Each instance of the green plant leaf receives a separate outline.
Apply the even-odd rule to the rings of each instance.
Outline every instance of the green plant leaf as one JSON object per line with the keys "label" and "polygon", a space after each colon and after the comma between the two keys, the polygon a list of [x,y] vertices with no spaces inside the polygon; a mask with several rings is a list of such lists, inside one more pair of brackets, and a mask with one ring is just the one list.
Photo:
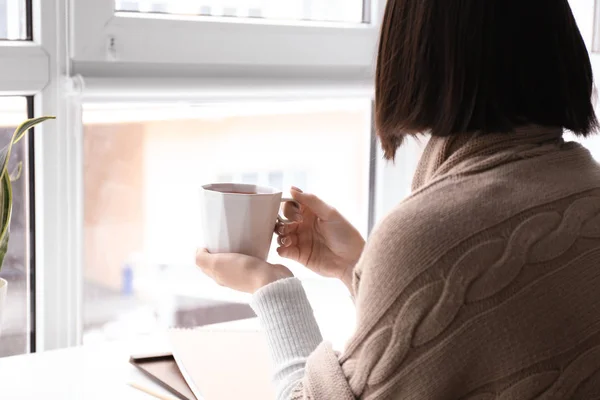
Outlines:
{"label": "green plant leaf", "polygon": [[12,187],[10,177],[5,173],[2,177],[0,183],[0,223],[2,227],[0,235],[0,269],[3,264],[4,259],[8,250],[9,232],[12,210]]}
{"label": "green plant leaf", "polygon": [[50,119],[54,119],[54,117],[40,117],[27,120],[17,127],[13,134],[11,141],[0,151],[0,170],[3,175],[5,173],[8,166],[8,163],[12,149],[12,146],[24,137],[25,133],[30,129],[36,125],[40,123]]}
{"label": "green plant leaf", "polygon": [[12,210],[12,194],[11,177],[7,171],[9,161],[13,145],[23,138],[28,130],[40,123],[50,119],[54,119],[54,117],[41,117],[27,120],[17,127],[12,136],[10,141],[0,152],[0,270],[8,249],[9,233]]}

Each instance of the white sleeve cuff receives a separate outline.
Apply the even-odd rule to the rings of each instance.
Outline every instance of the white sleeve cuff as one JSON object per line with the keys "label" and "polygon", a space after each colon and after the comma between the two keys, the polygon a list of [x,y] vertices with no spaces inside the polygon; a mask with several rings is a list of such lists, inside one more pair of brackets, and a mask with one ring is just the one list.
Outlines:
{"label": "white sleeve cuff", "polygon": [[296,278],[290,278],[277,281],[262,288],[253,295],[250,305],[257,315],[261,325],[265,331],[271,354],[277,370],[287,369],[298,361],[305,359],[315,350],[322,341],[322,337],[310,304],[300,280]]}

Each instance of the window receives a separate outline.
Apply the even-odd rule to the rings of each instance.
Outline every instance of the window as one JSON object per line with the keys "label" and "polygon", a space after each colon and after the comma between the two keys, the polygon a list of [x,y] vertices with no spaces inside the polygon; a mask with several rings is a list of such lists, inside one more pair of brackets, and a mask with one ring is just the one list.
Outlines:
{"label": "window", "polygon": [[[85,247],[84,278],[84,342],[118,339],[132,335],[154,332],[169,326],[194,326],[251,318],[253,313],[247,304],[248,297],[219,287],[198,271],[194,264],[194,254],[199,240],[199,193],[202,184],[219,181],[243,181],[277,186],[287,192],[291,184],[318,194],[335,206],[366,234],[368,214],[370,119],[370,99],[349,100],[207,105],[186,107],[180,104],[142,105],[88,105],[84,110],[84,183]],[[279,259],[273,245],[269,261],[290,264],[296,275],[304,280],[326,332],[343,344],[343,335],[351,332],[353,312],[349,297],[336,281],[320,278],[303,268]]]}
{"label": "window", "polygon": [[[584,146],[587,150],[588,149],[596,161],[600,162],[600,137],[598,134],[590,136],[586,138],[578,137],[568,131],[564,136],[565,141],[570,141],[577,142]],[[596,112],[598,113],[600,110],[597,109]]]}
{"label": "window", "polygon": [[[9,171],[15,171],[20,163],[23,167],[19,179],[13,182],[13,211],[10,229],[10,240],[7,254],[0,272],[0,276],[8,281],[8,288],[4,320],[2,324],[2,334],[0,342],[0,357],[29,353],[31,349],[33,329],[33,294],[31,290],[34,280],[34,269],[31,261],[31,237],[32,225],[30,215],[30,198],[32,181],[30,175],[30,144],[28,138],[23,138],[13,149],[9,165]],[[0,144],[8,143],[16,127],[28,117],[28,108],[27,99],[23,97],[0,97]]]}
{"label": "window", "polygon": [[[19,161],[23,163],[20,179],[13,183],[13,210],[8,251],[0,275],[8,281],[7,300],[0,334],[0,357],[22,354],[61,346],[58,336],[69,329],[62,318],[69,307],[54,301],[62,283],[68,280],[61,275],[65,265],[64,258],[67,240],[51,243],[57,235],[66,214],[66,203],[52,200],[64,193],[57,190],[57,182],[64,180],[63,167],[59,165],[66,153],[56,149],[65,142],[63,134],[66,130],[53,130],[57,124],[48,123],[36,128],[36,135],[28,135],[13,148],[9,168],[14,168]],[[67,46],[56,26],[60,12],[56,2],[25,0],[0,0],[0,120],[0,146],[4,146],[17,125],[30,116],[53,115],[64,118],[58,111],[67,97],[58,94],[58,82],[50,80],[51,71],[65,71],[66,57],[57,57],[57,52]],[[36,265],[41,265],[45,274],[36,274]],[[60,210],[59,204],[65,204],[65,210]],[[59,72],[54,74],[57,81]],[[48,172],[44,177],[42,171]]]}
{"label": "window", "polygon": [[192,2],[185,0],[117,0],[115,5],[117,11],[190,15],[217,17],[249,18],[283,20],[333,21],[362,23],[364,7],[362,0],[253,0],[206,0],[198,2]]}
{"label": "window", "polygon": [[28,17],[27,8],[31,6],[28,0],[0,0],[0,39],[17,40],[31,40],[31,34],[28,28],[30,24],[26,21]]}
{"label": "window", "polygon": [[[359,80],[365,78],[373,65],[378,29],[378,8],[384,3],[364,0],[204,0],[200,2],[181,0],[119,0],[78,0],[73,3],[73,43],[72,50],[74,65],[81,75],[104,75],[107,71],[119,67],[105,64],[108,60],[123,63],[120,68],[130,71],[131,76],[140,76],[141,70],[155,70],[152,63],[161,64],[163,71],[185,69],[185,75],[235,74],[242,78],[257,77],[270,71],[267,76],[273,77],[309,75],[318,78]],[[172,72],[167,76],[182,76]],[[192,65],[197,66],[192,70],[186,69]]]}
{"label": "window", "polygon": [[594,18],[595,20],[594,11],[596,0],[568,0],[570,6],[577,23],[578,27],[589,50],[592,50],[593,43],[596,41],[595,37]]}
{"label": "window", "polygon": [[[198,299],[172,290],[185,271],[194,269],[187,252],[193,236],[184,236],[168,217],[154,211],[166,197],[149,197],[157,188],[157,176],[173,168],[156,157],[147,162],[148,151],[158,154],[172,145],[187,150],[170,125],[222,127],[237,120],[251,121],[257,125],[237,125],[237,132],[249,131],[248,137],[263,134],[246,128],[272,122],[266,131],[278,140],[304,126],[314,143],[318,131],[325,137],[346,137],[344,151],[365,150],[359,161],[344,158],[342,166],[325,164],[325,149],[320,157],[323,166],[317,171],[305,158],[276,158],[287,162],[221,168],[206,178],[207,166],[197,170],[197,179],[189,182],[191,170],[167,178],[167,190],[196,192],[205,179],[255,181],[285,187],[293,184],[319,193],[349,216],[366,234],[368,218],[370,104],[372,93],[372,70],[383,1],[339,0],[251,0],[244,2],[205,0],[193,10],[186,1],[98,0],[0,0],[0,96],[13,96],[5,109],[0,101],[0,115],[18,108],[24,115],[55,115],[58,119],[41,126],[19,152],[28,163],[15,190],[22,194],[20,206],[16,203],[14,221],[25,221],[26,232],[20,235],[16,226],[11,246],[23,243],[20,261],[6,264],[1,274],[9,280],[10,311],[0,342],[0,356],[62,348],[90,341],[120,338],[142,332],[153,332],[178,320],[183,325],[195,325],[226,319],[247,318],[248,310],[245,297],[220,289],[210,289],[206,280],[199,278],[204,304],[200,316],[187,311],[198,307]],[[155,127],[153,138],[166,144],[161,148],[144,146],[142,153],[125,154],[119,151],[147,137],[146,130]],[[308,274],[303,276],[314,299],[331,282]],[[172,216],[194,211],[192,202],[169,210]],[[252,142],[263,161],[271,143]],[[325,123],[342,115],[345,132]],[[196,141],[212,136],[200,130],[184,140]],[[325,300],[318,315],[331,315]],[[358,176],[347,177],[348,168],[356,168]],[[166,157],[174,165],[184,160]],[[340,182],[337,189],[323,183]],[[277,100],[283,91],[288,102]],[[42,273],[34,274],[34,263]],[[88,182],[102,182],[96,188]],[[142,178],[138,187],[131,182]]]}

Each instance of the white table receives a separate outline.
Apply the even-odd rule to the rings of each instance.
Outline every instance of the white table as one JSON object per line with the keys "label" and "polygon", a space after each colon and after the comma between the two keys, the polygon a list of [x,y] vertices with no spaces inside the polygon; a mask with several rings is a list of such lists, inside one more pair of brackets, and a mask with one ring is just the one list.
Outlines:
{"label": "white table", "polygon": [[152,382],[128,363],[131,353],[168,350],[167,341],[153,339],[151,340],[139,340],[129,344],[124,342],[74,348],[0,359],[0,398],[8,400],[60,399],[65,400],[101,400],[115,399],[150,400],[154,398],[130,387],[128,382],[135,382],[167,396],[168,392]]}
{"label": "white table", "polygon": [[[150,380],[128,363],[131,355],[160,353],[171,351],[165,334],[149,337],[137,337],[127,341],[89,345],[69,349],[0,359],[0,400],[44,400],[48,399],[73,400],[110,400],[117,399],[140,400],[151,400],[155,398],[129,386],[128,382],[134,382],[166,396],[170,396],[168,392]],[[353,308],[350,299],[339,296],[326,297],[318,299],[315,305],[315,314],[325,338],[333,341],[334,347],[340,351],[352,330],[354,321]],[[208,329],[247,329],[254,330],[258,328],[258,321],[253,319],[209,326]],[[323,306],[333,307],[337,312],[337,318],[331,318],[332,311]]]}
{"label": "white table", "polygon": [[[138,337],[125,341],[95,345],[88,345],[62,350],[4,358],[0,358],[0,399],[5,400],[101,400],[125,399],[130,400],[151,400],[155,398],[129,386],[128,383],[133,382],[169,398],[176,399],[165,390],[150,380],[128,362],[131,355],[171,352],[166,333],[158,335],[145,337]],[[215,329],[258,330],[258,321],[253,319],[214,325],[205,328]]]}

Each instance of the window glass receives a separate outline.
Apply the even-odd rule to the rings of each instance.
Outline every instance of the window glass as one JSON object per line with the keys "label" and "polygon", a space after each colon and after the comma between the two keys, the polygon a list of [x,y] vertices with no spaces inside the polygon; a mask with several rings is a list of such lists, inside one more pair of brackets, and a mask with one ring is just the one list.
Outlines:
{"label": "window glass", "polygon": [[[8,282],[7,295],[3,321],[0,321],[0,357],[12,356],[30,352],[33,337],[32,316],[32,303],[31,290],[34,272],[31,267],[30,248],[30,237],[31,227],[29,194],[31,184],[29,162],[29,144],[27,136],[13,147],[8,171],[15,171],[21,162],[22,166],[21,177],[12,184],[13,192],[13,208],[8,251],[0,271],[0,277]],[[27,99],[23,97],[0,97],[0,147],[4,147],[9,142],[16,127],[28,117],[28,111]]]}
{"label": "window glass", "polygon": [[0,39],[17,40],[30,40],[31,38],[28,32],[29,18],[30,11],[26,0],[0,0]]}
{"label": "window glass", "polygon": [[594,32],[594,24],[599,22],[594,21],[595,9],[597,0],[569,0],[569,4],[577,23],[579,29],[585,42],[589,50],[591,45]]}
{"label": "window glass", "polygon": [[364,21],[363,12],[363,0],[205,0],[198,2],[194,2],[186,0],[116,0],[116,11],[204,16],[213,17],[248,18],[280,20],[348,22],[360,23]]}
{"label": "window glass", "polygon": [[[287,196],[292,185],[317,194],[336,207],[365,234],[368,219],[370,100],[360,100],[190,106],[169,104],[151,105],[87,104],[84,110],[85,203],[84,342],[110,340],[157,331],[170,326],[197,326],[250,318],[255,316],[247,304],[248,297],[220,287],[202,274],[194,265],[195,250],[200,240],[199,194],[202,184],[214,182],[245,182],[278,187]],[[305,283],[324,329],[334,341],[343,342],[343,335],[351,332],[354,313],[349,295],[338,281],[324,279],[289,261],[279,259],[273,245],[269,261],[288,265]]]}

